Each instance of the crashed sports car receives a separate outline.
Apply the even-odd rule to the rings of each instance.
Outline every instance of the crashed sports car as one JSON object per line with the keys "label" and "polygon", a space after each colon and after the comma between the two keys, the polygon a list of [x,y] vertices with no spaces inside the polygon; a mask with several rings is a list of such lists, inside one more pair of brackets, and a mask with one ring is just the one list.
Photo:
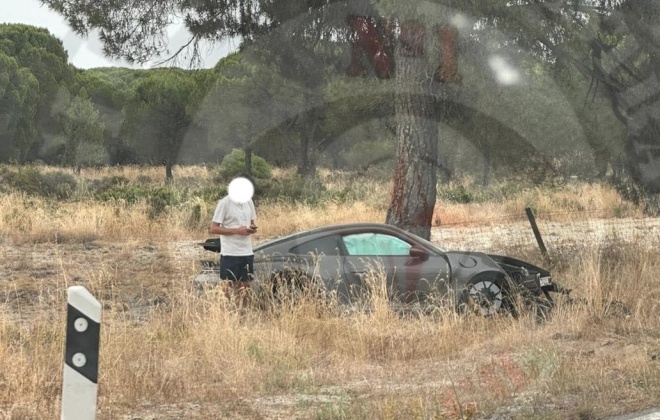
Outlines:
{"label": "crashed sports car", "polygon": [[[432,297],[441,297],[460,310],[472,307],[486,316],[501,312],[516,313],[517,302],[530,302],[548,309],[555,305],[551,293],[568,293],[553,281],[549,271],[514,258],[477,252],[463,252],[445,251],[428,241],[394,226],[383,224],[361,223],[326,226],[274,239],[257,245],[254,249],[255,280],[250,287],[260,287],[276,293],[282,285],[300,287],[313,285],[333,294],[341,303],[349,303],[374,287],[374,279],[384,280],[389,299],[398,302],[405,303],[430,301]],[[195,280],[198,284],[218,282],[219,271],[217,261],[202,261],[203,269]],[[219,238],[214,238],[200,244],[208,251],[221,253]]]}

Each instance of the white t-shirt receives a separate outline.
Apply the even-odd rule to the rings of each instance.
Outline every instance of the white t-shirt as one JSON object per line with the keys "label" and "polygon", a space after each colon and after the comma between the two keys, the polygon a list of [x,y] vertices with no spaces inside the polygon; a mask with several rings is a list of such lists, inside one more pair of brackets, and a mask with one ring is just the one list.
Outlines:
{"label": "white t-shirt", "polygon": [[[256,212],[252,199],[244,203],[238,203],[233,201],[227,196],[218,201],[212,221],[221,225],[227,228],[249,227],[252,220],[256,220]],[[253,255],[252,242],[251,235],[220,235],[221,247],[221,255],[236,256],[246,256]]]}

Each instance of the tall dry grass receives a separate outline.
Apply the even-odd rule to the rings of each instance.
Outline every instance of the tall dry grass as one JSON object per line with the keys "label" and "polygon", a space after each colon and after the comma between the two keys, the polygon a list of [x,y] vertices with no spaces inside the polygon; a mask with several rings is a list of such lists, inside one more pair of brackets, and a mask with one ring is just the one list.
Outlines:
{"label": "tall dry grass", "polygon": [[[21,243],[34,241],[83,242],[100,239],[117,240],[132,238],[160,240],[197,239],[204,237],[216,202],[195,198],[170,208],[155,217],[150,214],[149,204],[143,199],[132,205],[123,201],[99,201],[83,194],[72,200],[59,201],[31,196],[17,191],[0,195],[0,237]],[[487,187],[477,187],[471,179],[439,186],[439,194],[433,219],[435,225],[486,223],[523,216],[525,207],[533,207],[537,216],[550,220],[560,218],[562,212],[593,211],[604,217],[641,216],[641,210],[622,199],[613,188],[600,184],[567,184],[560,187],[543,187],[513,188],[503,181]],[[368,177],[337,171],[319,170],[319,179],[328,190],[338,192],[328,199],[315,204],[293,203],[271,198],[264,200],[257,196],[259,227],[258,241],[292,232],[329,224],[355,222],[384,222],[391,187],[389,177],[374,174]],[[163,167],[132,167],[128,166],[84,170],[79,178],[81,185],[113,177],[122,177],[135,184],[159,187],[167,186],[183,191],[190,188],[190,184],[201,185],[213,185],[209,170],[202,166],[174,167],[175,179],[171,185],[165,182]],[[442,193],[457,188],[474,191],[473,202],[458,203],[446,198],[453,195]],[[295,175],[292,169],[278,169],[273,172],[276,179],[289,179]],[[63,171],[57,168],[43,167],[42,172]]]}
{"label": "tall dry grass", "polygon": [[[239,308],[215,290],[200,294],[190,288],[189,279],[197,267],[176,264],[171,248],[149,246],[149,241],[204,238],[206,222],[191,227],[189,206],[175,207],[157,219],[148,218],[147,204],[102,203],[89,199],[55,202],[14,192],[0,196],[0,234],[7,248],[50,250],[48,243],[73,244],[69,247],[54,246],[57,269],[46,267],[51,277],[35,277],[40,256],[1,260],[3,274],[19,273],[17,282],[0,287],[0,419],[51,419],[59,416],[65,312],[66,288],[74,283],[86,286],[104,304],[99,389],[99,418],[318,418],[499,418],[538,419],[595,418],[654,405],[660,401],[660,279],[660,255],[649,249],[615,240],[582,249],[553,275],[575,291],[576,304],[561,300],[552,317],[540,324],[531,313],[518,318],[459,316],[447,306],[430,313],[413,310],[401,313],[390,306],[378,274],[373,277],[372,293],[352,309],[308,299],[278,304],[254,300],[252,306]],[[259,203],[260,240],[325,224],[353,221],[382,221],[387,203],[388,182],[328,171],[320,174],[328,188],[353,191],[354,201],[328,201],[316,206],[268,201]],[[610,216],[635,215],[638,210],[623,203],[611,189],[597,185],[572,185],[546,189],[517,189],[495,201],[459,204],[439,199],[436,216],[443,224],[510,217],[531,203],[539,213],[595,208]],[[162,182],[162,169],[124,168],[82,174],[101,178],[120,174],[135,182]],[[95,241],[108,243],[106,256],[90,257],[88,270],[82,273],[70,264],[74,252],[88,252],[88,248],[73,246]],[[205,168],[175,168],[175,174],[192,178],[209,177]],[[198,203],[208,217],[214,203]],[[275,175],[285,177],[291,174],[283,170]]]}
{"label": "tall dry grass", "polygon": [[[126,415],[142,416],[152,413],[158,418],[174,418],[184,414],[184,407],[196,407],[198,417],[217,418],[289,417],[302,418],[476,418],[499,415],[509,418],[578,418],[590,415],[596,417],[647,406],[660,400],[660,365],[652,360],[652,352],[660,350],[659,282],[660,256],[652,252],[640,253],[630,245],[616,244],[585,250],[580,262],[561,275],[582,303],[560,305],[551,319],[539,324],[531,313],[518,318],[459,317],[449,308],[430,314],[410,312],[405,316],[392,309],[376,275],[372,295],[358,307],[372,310],[351,310],[304,299],[291,304],[237,308],[220,293],[196,294],[181,280],[165,290],[165,299],[137,317],[128,310],[107,309],[107,303],[121,297],[120,289],[106,303],[102,331],[99,419],[111,419]],[[0,382],[0,412],[11,418],[54,418],[59,409],[65,295],[62,288],[48,311],[34,313],[28,323],[12,320],[7,309],[0,312],[0,358],[4,361]],[[87,287],[102,297],[115,280],[110,272],[90,279]],[[623,302],[629,311],[611,311],[605,303],[614,300]]]}

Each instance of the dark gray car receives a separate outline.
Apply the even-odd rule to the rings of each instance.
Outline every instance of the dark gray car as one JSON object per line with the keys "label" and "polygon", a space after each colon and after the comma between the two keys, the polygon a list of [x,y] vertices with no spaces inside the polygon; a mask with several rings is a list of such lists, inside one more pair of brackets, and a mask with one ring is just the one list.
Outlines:
{"label": "dark gray car", "polygon": [[[255,286],[262,286],[276,294],[284,287],[303,287],[313,285],[335,293],[340,302],[347,303],[385,282],[387,293],[392,300],[403,303],[426,302],[433,298],[447,298],[459,310],[474,305],[484,316],[503,311],[515,311],[515,301],[532,302],[551,308],[554,303],[550,293],[564,291],[552,279],[548,271],[517,259],[477,252],[460,252],[444,251],[428,241],[396,227],[384,224],[360,223],[327,226],[297,233],[265,242],[255,247]],[[217,262],[204,261],[205,270],[196,280],[203,283],[217,278]],[[221,252],[218,239],[210,239],[200,245],[209,251]]]}

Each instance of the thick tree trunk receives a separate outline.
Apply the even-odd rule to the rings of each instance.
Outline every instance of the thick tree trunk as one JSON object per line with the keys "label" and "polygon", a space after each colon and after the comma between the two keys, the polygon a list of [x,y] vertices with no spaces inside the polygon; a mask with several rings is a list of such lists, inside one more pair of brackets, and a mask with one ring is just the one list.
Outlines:
{"label": "thick tree trunk", "polygon": [[300,143],[299,158],[298,162],[297,173],[303,177],[312,178],[316,175],[316,161],[314,153],[314,149],[310,143],[312,142],[309,136],[303,133]]}
{"label": "thick tree trunk", "polygon": [[[627,136],[625,151],[625,155],[621,162],[614,162],[614,173],[613,180],[627,199],[644,205],[646,213],[655,215],[660,214],[660,119],[658,112],[660,108],[660,73],[654,72],[637,84],[618,90],[611,86],[606,86],[605,91],[610,98],[615,116],[626,126]],[[600,64],[601,56],[601,51],[597,50],[595,54],[596,59],[595,74],[601,78],[609,77]],[[599,151],[594,148],[596,155]]]}
{"label": "thick tree trunk", "polygon": [[[609,95],[615,116],[627,127],[627,138],[624,163],[625,171],[615,171],[615,182],[627,198],[644,205],[647,214],[660,215],[660,37],[656,24],[660,19],[660,9],[656,0],[628,0],[621,3],[619,16],[622,20],[617,24],[624,24],[629,32],[628,38],[629,50],[623,53],[635,54],[622,60],[618,56],[609,63],[638,62],[632,65],[633,78],[620,78],[631,69],[618,67],[611,69],[602,64],[608,54],[620,54],[619,49],[604,49],[601,42],[591,42],[593,71],[596,78],[605,82],[605,92]],[[605,25],[601,26],[605,33],[612,30],[611,20]]]}
{"label": "thick tree trunk", "polygon": [[396,57],[395,90],[395,107],[398,140],[397,161],[390,204],[387,212],[386,223],[397,226],[426,239],[430,239],[430,231],[436,199],[438,123],[435,115],[435,100],[431,90],[433,81],[429,71],[429,64],[424,52],[424,29],[418,26],[404,24]]}

